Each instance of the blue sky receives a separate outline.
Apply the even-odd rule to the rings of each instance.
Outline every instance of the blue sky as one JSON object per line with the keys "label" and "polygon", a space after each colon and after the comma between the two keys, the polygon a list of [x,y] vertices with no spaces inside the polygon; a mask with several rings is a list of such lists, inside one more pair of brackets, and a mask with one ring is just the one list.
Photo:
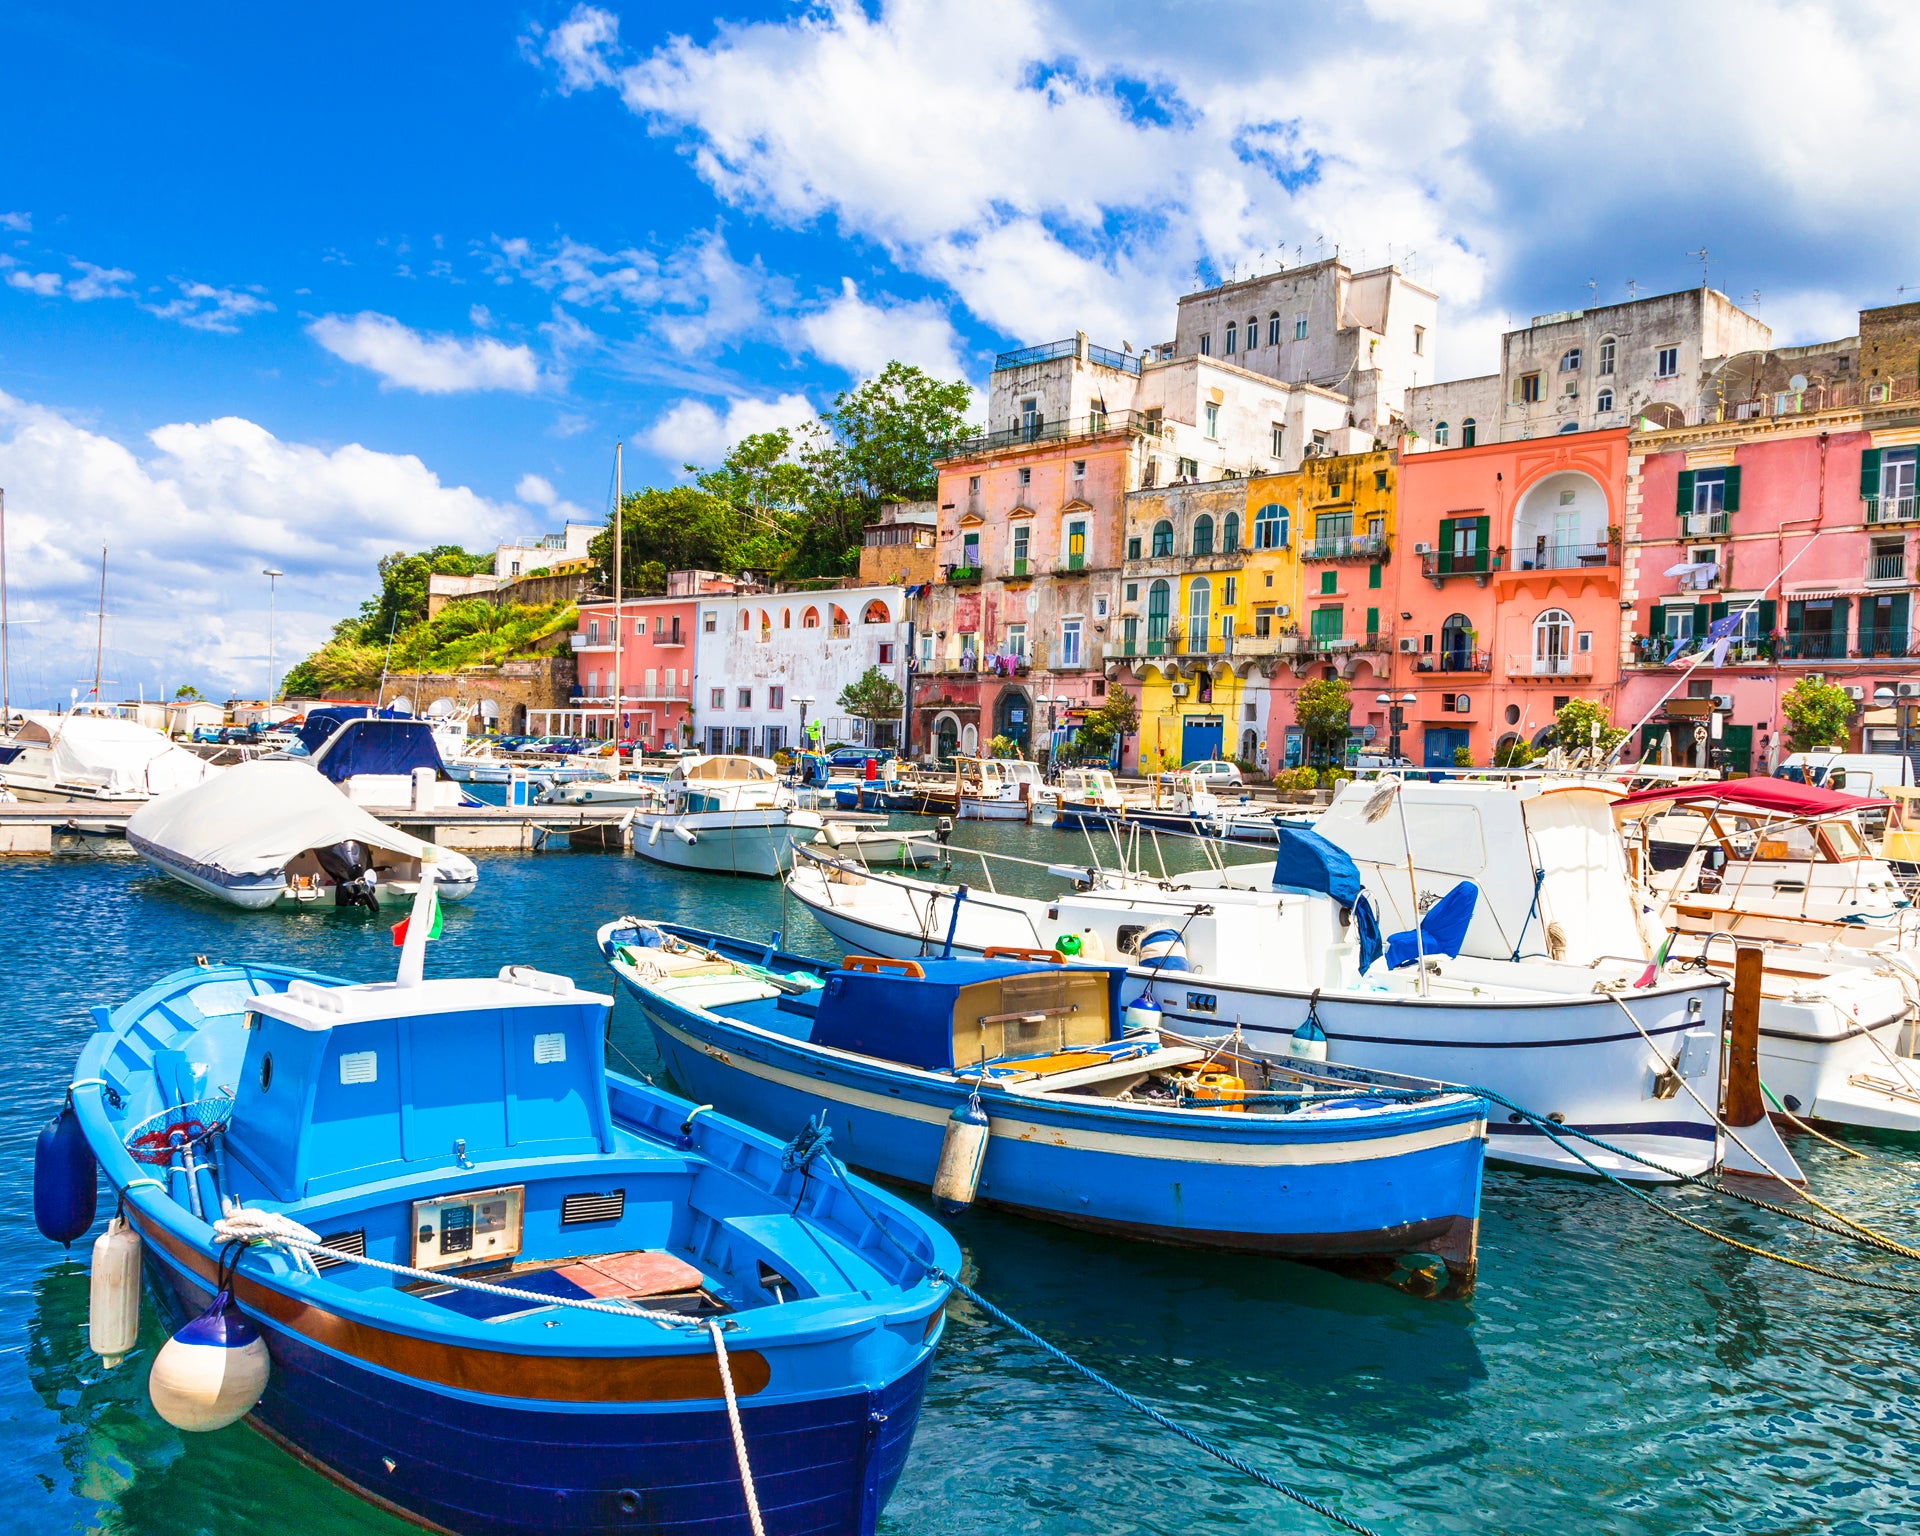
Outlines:
{"label": "blue sky", "polygon": [[1167,338],[1175,299],[1198,278],[1331,252],[1402,264],[1442,292],[1441,377],[1486,369],[1499,331],[1532,313],[1693,284],[1706,245],[1713,284],[1750,303],[1784,343],[1850,333],[1855,310],[1920,282],[1907,150],[1917,139],[1913,91],[1876,61],[1914,55],[1914,8],[1868,3],[1519,8],[1390,0],[1322,6],[949,0],[808,7],[336,5],[322,12],[67,6],[17,0],[0,13],[0,130],[0,484],[7,490],[18,687],[45,699],[90,672],[91,573],[102,541],[114,548],[109,672],[124,693],[184,682],[258,692],[266,680],[265,565],[282,567],[279,653],[297,657],[365,592],[380,552],[445,540],[477,547],[606,506],[613,439],[627,439],[630,483],[714,459],[739,432],[799,420],[896,355],[982,386],[995,349],[1087,330],[1106,344]]}

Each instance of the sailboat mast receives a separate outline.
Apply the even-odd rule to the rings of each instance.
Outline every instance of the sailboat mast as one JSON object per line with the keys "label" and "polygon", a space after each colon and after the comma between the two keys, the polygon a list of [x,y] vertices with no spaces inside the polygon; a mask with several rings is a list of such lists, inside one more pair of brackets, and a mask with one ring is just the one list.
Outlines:
{"label": "sailboat mast", "polygon": [[614,565],[614,628],[613,664],[614,692],[613,721],[617,769],[617,745],[623,734],[621,727],[623,698],[622,643],[623,590],[622,585],[623,530],[622,513],[622,444],[617,441],[615,466]]}
{"label": "sailboat mast", "polygon": [[93,694],[96,705],[101,702],[102,670],[104,639],[105,598],[107,565],[107,548],[103,543],[101,566],[99,600],[97,618],[96,665]]}

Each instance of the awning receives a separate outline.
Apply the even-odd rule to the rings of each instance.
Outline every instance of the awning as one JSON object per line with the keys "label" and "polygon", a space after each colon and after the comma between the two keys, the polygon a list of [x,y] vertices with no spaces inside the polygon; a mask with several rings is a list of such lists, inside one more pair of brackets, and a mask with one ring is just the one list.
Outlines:
{"label": "awning", "polygon": [[1780,600],[1786,602],[1815,602],[1869,595],[1880,589],[1859,586],[1836,588],[1822,588],[1805,591],[1783,592]]}
{"label": "awning", "polygon": [[1632,814],[1636,809],[1659,803],[1722,804],[1781,815],[1817,819],[1888,804],[1884,799],[1852,795],[1783,779],[1750,778],[1744,779],[1656,786],[1626,795],[1612,805],[1617,820]]}

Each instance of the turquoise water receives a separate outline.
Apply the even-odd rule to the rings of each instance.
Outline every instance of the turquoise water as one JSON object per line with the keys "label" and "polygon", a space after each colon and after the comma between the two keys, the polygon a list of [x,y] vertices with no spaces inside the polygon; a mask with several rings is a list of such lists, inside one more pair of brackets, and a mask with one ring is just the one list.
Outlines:
{"label": "turquoise water", "polygon": [[[1914,1300],[1840,1286],[1709,1243],[1604,1187],[1496,1169],[1488,1174],[1479,1291],[1469,1303],[1433,1302],[1283,1262],[1190,1254],[1089,1237],[977,1211],[955,1223],[974,1285],[1061,1345],[1249,1459],[1387,1533],[1905,1531],[1915,1521],[1920,1359]],[[85,1245],[66,1261],[32,1230],[31,1148],[88,1031],[87,1006],[113,1003],[194,956],[275,958],[365,980],[391,974],[395,955],[383,922],[327,910],[250,916],[193,896],[111,847],[0,863],[0,973],[9,979],[12,1081],[0,1119],[0,1408],[8,1438],[0,1468],[0,1530],[109,1532],[135,1536],[385,1533],[409,1529],[312,1475],[243,1427],[187,1438],[158,1421],[144,1398],[144,1355],[109,1373],[85,1349]],[[1319,1532],[1329,1527],[1178,1443],[963,1307],[955,1309],[911,1461],[882,1525],[890,1533]],[[478,897],[449,913],[429,963],[440,974],[524,961],[603,985],[592,931],[604,918],[631,911],[766,936],[783,922],[778,886],[672,874],[625,855],[561,851],[485,858]],[[1920,1149],[1876,1148],[1870,1163],[1800,1144],[1795,1150],[1825,1197],[1908,1238],[1920,1236]],[[1920,1283],[1920,1265],[1879,1265],[1767,1214],[1670,1194],[1663,1201],[1758,1245]],[[955,839],[1069,861],[1086,844],[1049,831],[963,825]],[[614,1046],[647,1071],[658,1061],[630,1003],[614,1017]],[[795,947],[836,953],[797,907]],[[143,1343],[161,1338],[150,1312]]]}

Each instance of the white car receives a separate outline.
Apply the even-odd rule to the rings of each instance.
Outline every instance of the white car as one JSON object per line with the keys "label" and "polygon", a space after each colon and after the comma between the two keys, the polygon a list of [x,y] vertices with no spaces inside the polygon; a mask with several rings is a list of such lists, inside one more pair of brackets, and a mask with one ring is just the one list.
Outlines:
{"label": "white car", "polygon": [[1242,788],[1244,784],[1242,772],[1236,763],[1216,759],[1190,762],[1184,765],[1181,771],[1196,774],[1204,788],[1215,790],[1224,787]]}

